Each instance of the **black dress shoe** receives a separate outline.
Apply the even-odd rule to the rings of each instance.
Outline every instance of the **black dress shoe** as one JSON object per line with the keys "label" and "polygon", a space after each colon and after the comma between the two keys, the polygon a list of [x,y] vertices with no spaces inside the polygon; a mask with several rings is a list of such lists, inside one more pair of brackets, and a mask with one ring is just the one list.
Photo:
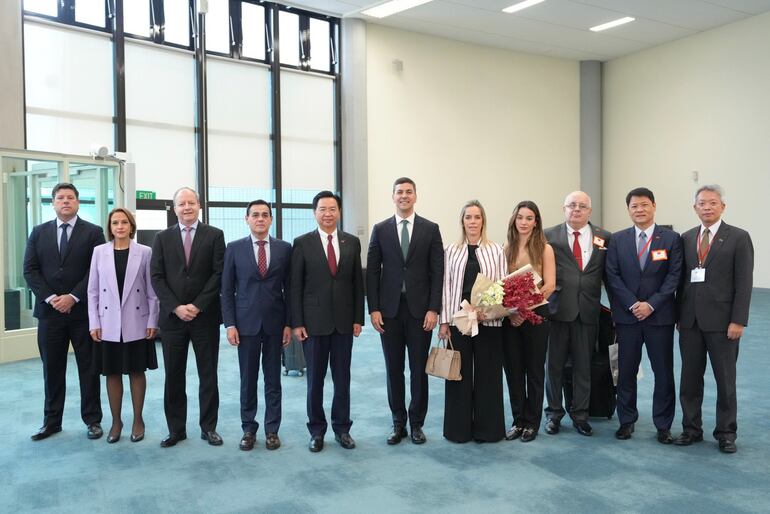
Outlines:
{"label": "black dress shoe", "polygon": [[59,432],[62,430],[61,426],[57,426],[43,425],[36,433],[31,436],[31,440],[36,441],[42,440],[47,438]]}
{"label": "black dress shoe", "polygon": [[548,419],[545,425],[545,431],[547,434],[554,435],[559,433],[560,429],[560,422],[556,420],[552,419]]}
{"label": "black dress shoe", "polygon": [[349,433],[343,433],[341,434],[335,434],[335,440],[345,449],[355,449],[355,443]]}
{"label": "black dress shoe", "polygon": [[514,440],[520,438],[524,429],[516,425],[512,425],[506,432],[505,439],[511,441],[509,440]]}
{"label": "black dress shoe", "polygon": [[324,448],[324,443],[323,436],[312,436],[309,445],[309,451],[315,453],[319,452]]}
{"label": "black dress shoe", "polygon": [[720,452],[727,453],[737,453],[737,448],[735,442],[724,439],[720,439],[718,444]]}
{"label": "black dress shoe", "polygon": [[266,433],[266,440],[265,445],[267,450],[275,450],[281,447],[281,443],[277,433]]}
{"label": "black dress shoe", "polygon": [[591,436],[593,434],[591,425],[586,421],[573,421],[573,426],[580,435],[587,436]]}
{"label": "black dress shoe", "polygon": [[245,432],[240,441],[239,446],[240,450],[245,451],[249,451],[253,449],[256,441],[256,434],[249,432]]}
{"label": "black dress shoe", "polygon": [[694,443],[703,441],[703,435],[693,435],[687,432],[683,432],[683,433],[673,440],[673,444],[679,446],[688,446]]}
{"label": "black dress shoe", "polygon": [[88,425],[87,430],[87,438],[93,440],[101,438],[103,435],[103,431],[100,423],[93,423]]}
{"label": "black dress shoe", "polygon": [[407,430],[404,426],[394,425],[391,433],[387,439],[387,445],[393,445],[398,444],[404,438],[408,436]]}
{"label": "black dress shoe", "polygon": [[175,446],[177,443],[187,438],[186,433],[187,432],[183,432],[178,434],[173,433],[169,433],[168,436],[161,441],[160,446],[164,448]]}
{"label": "black dress shoe", "polygon": [[673,444],[674,440],[670,430],[666,429],[657,429],[657,439],[659,443],[664,444]]}
{"label": "black dress shoe", "polygon": [[216,446],[220,446],[223,444],[223,440],[219,434],[214,430],[209,431],[201,431],[201,439],[207,441],[211,445]]}
{"label": "black dress shoe", "polygon": [[413,444],[424,444],[426,441],[426,437],[421,427],[412,427],[411,432],[411,440]]}
{"label": "black dress shoe", "polygon": [[525,442],[530,442],[536,439],[537,435],[537,431],[534,430],[536,429],[530,428],[525,428],[522,432],[521,437],[521,441],[527,443]]}
{"label": "black dress shoe", "polygon": [[622,424],[616,432],[615,435],[616,438],[622,440],[626,440],[631,438],[634,431],[634,423],[628,423],[626,424]]}

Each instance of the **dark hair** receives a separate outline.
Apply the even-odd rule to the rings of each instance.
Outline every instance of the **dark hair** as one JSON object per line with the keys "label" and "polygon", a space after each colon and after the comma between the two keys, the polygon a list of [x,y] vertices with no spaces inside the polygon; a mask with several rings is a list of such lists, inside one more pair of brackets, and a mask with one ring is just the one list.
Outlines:
{"label": "dark hair", "polygon": [[114,236],[111,230],[111,220],[114,214],[118,213],[122,213],[126,216],[131,227],[129,238],[133,239],[137,229],[137,227],[135,219],[131,212],[126,209],[122,207],[118,207],[109,212],[107,223],[107,232],[108,240],[110,241],[114,240]]}
{"label": "dark hair", "polygon": [[246,216],[248,216],[250,212],[251,207],[255,205],[263,205],[267,207],[269,215],[272,219],[272,211],[270,205],[267,201],[260,199],[252,201],[247,205],[246,210]]}
{"label": "dark hair", "polygon": [[327,190],[325,190],[318,193],[313,199],[312,203],[314,212],[316,210],[319,200],[323,198],[334,198],[336,202],[339,210],[341,207],[342,202],[340,197],[336,194]]}
{"label": "dark hair", "polygon": [[51,197],[54,199],[59,191],[63,189],[67,189],[72,190],[75,194],[76,198],[79,199],[79,192],[77,188],[71,183],[66,183],[62,182],[55,185],[52,191]]}
{"label": "dark hair", "polygon": [[395,193],[395,190],[397,186],[405,183],[410,184],[411,184],[415,192],[416,192],[416,185],[413,180],[407,177],[401,177],[397,179],[396,179],[393,185],[393,193]]}
{"label": "dark hair", "polygon": [[647,188],[643,187],[639,187],[631,190],[626,196],[626,202],[627,208],[630,204],[630,199],[635,196],[638,197],[647,197],[654,205],[655,201],[653,192]]}
{"label": "dark hair", "polygon": [[518,259],[519,245],[519,235],[516,225],[516,218],[521,208],[530,209],[535,215],[535,226],[527,242],[526,248],[529,255],[530,261],[533,267],[540,267],[543,261],[543,256],[547,242],[543,232],[541,215],[538,207],[534,202],[526,200],[516,205],[509,221],[507,233],[507,244],[505,248],[506,259],[509,272],[514,271],[514,266]]}

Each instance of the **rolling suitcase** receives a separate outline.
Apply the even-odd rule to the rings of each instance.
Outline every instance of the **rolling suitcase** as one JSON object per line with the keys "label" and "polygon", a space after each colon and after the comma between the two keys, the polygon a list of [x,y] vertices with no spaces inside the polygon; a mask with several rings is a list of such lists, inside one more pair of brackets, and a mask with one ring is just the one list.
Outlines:
{"label": "rolling suitcase", "polygon": [[306,362],[302,345],[303,344],[292,335],[291,343],[282,349],[282,361],[284,369],[284,375],[288,375],[292,371],[296,371],[298,376],[303,376],[306,368]]}

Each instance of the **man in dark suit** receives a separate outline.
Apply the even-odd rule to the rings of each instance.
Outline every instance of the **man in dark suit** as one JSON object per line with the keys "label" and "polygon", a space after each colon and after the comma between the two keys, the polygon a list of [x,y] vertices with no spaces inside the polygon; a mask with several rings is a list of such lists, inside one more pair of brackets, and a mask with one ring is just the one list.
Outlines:
{"label": "man in dark suit", "polygon": [[703,380],[708,354],[717,386],[716,425],[713,434],[722,452],[733,453],[737,451],[735,443],[737,426],[736,364],[740,338],[748,321],[753,278],[754,251],[750,236],[746,231],[723,222],[721,218],[725,206],[721,186],[705,185],[696,192],[694,208],[702,224],[686,232],[682,236],[684,251],[684,269],[679,298],[680,319],[679,324],[682,365],[680,387],[683,432],[673,443],[686,446],[703,440],[702,420]]}
{"label": "man in dark suit", "polygon": [[334,390],[331,417],[335,440],[345,449],[355,449],[355,443],[350,434],[350,371],[353,337],[359,337],[364,320],[363,278],[360,240],[353,235],[337,229],[341,206],[341,198],[330,191],[322,191],[313,198],[313,210],[319,228],[295,239],[292,251],[290,289],[291,319],[294,335],[302,342],[307,362],[307,411],[309,420],[307,424],[311,437],[309,448],[312,453],[323,450],[327,422],[323,406],[323,389],[327,368],[331,368]]}
{"label": "man in dark suit", "polygon": [[613,234],[606,259],[606,282],[618,338],[619,371],[617,389],[617,409],[620,426],[615,435],[619,439],[630,439],[638,416],[636,405],[637,395],[637,375],[641,359],[641,346],[645,345],[655,378],[653,401],[653,420],[657,430],[657,440],[663,444],[671,444],[673,440],[670,430],[675,410],[675,387],[673,375],[673,331],[676,320],[675,294],[682,272],[682,250],[680,236],[675,232],[657,225],[654,221],[656,206],[653,193],[647,188],[635,188],[627,194],[626,202],[634,227]]}
{"label": "man in dark suit", "polygon": [[87,426],[87,438],[96,440],[104,434],[100,425],[102,417],[99,376],[92,371],[92,343],[90,337],[87,304],[87,288],[91,257],[95,247],[106,242],[101,228],[84,220],[77,215],[79,207],[79,192],[72,183],[59,183],[52,189],[52,202],[57,218],[34,227],[27,243],[23,266],[25,279],[36,298],[33,314],[38,320],[38,346],[44,370],[45,397],[43,426],[31,438],[36,441],[44,439],[60,431],[65,400],[67,355],[70,341],[74,350],[78,368],[81,396],[81,418]]}
{"label": "man in dark suit", "polygon": [[171,447],[186,438],[187,399],[186,394],[186,364],[190,340],[194,349],[200,385],[199,390],[201,438],[216,446],[222,445],[222,439],[216,431],[219,401],[217,370],[219,347],[219,326],[221,322],[220,291],[225,247],[223,231],[198,221],[200,206],[197,192],[184,186],[174,194],[173,200],[178,223],[157,234],[154,241],[151,265],[152,285],[160,301],[160,325],[166,376],[165,381],[164,406],[169,432],[168,436],[161,441],[161,447]]}
{"label": "man in dark suit", "polygon": [[565,410],[562,404],[562,374],[568,358],[572,361],[572,406],[569,413],[576,431],[585,436],[592,436],[592,428],[588,422],[591,385],[591,358],[597,338],[601,303],[601,288],[610,233],[590,223],[589,219],[592,211],[590,197],[582,191],[575,191],[566,196],[564,204],[565,223],[546,229],[545,235],[555,254],[556,260],[556,289],[549,299],[549,307],[551,324],[548,353],[546,391],[547,399],[545,432],[549,434],[558,434]]}
{"label": "man in dark suit", "polygon": [[[432,332],[436,325],[441,305],[442,283],[444,267],[443,245],[438,225],[414,213],[414,205],[417,200],[416,186],[411,179],[403,177],[396,180],[393,187],[393,201],[396,206],[396,215],[374,225],[371,235],[367,261],[367,292],[368,306],[373,327],[380,333],[387,374],[388,399],[393,421],[393,429],[387,440],[390,445],[398,444],[406,435],[407,420],[411,429],[411,441],[420,445],[427,440],[422,429],[428,406],[428,380],[425,370]],[[411,399],[408,412],[405,403],[405,387],[404,368],[405,352],[409,358]]]}
{"label": "man in dark suit", "polygon": [[278,432],[281,421],[281,348],[290,342],[291,330],[288,321],[288,305],[287,298],[291,253],[291,247],[289,243],[270,237],[269,232],[273,220],[270,206],[265,200],[254,200],[247,205],[246,222],[251,232],[249,236],[229,243],[226,250],[221,295],[223,317],[229,343],[238,348],[241,383],[240,392],[242,434],[240,449],[246,451],[253,449],[259,424],[256,420],[258,401],[258,385],[260,354],[264,379],[266,449],[274,450],[280,447]]}

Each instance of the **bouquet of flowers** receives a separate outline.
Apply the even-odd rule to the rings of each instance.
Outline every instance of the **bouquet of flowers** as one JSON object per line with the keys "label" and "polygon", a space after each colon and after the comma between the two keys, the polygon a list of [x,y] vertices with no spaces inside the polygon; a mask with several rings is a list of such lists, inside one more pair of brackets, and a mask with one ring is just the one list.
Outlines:
{"label": "bouquet of flowers", "polygon": [[540,281],[540,276],[535,280],[536,273],[529,264],[520,269],[504,278],[502,282],[504,291],[502,305],[512,312],[517,312],[526,320],[535,325],[542,323],[543,318],[532,311],[534,308],[547,303],[535,284]]}

